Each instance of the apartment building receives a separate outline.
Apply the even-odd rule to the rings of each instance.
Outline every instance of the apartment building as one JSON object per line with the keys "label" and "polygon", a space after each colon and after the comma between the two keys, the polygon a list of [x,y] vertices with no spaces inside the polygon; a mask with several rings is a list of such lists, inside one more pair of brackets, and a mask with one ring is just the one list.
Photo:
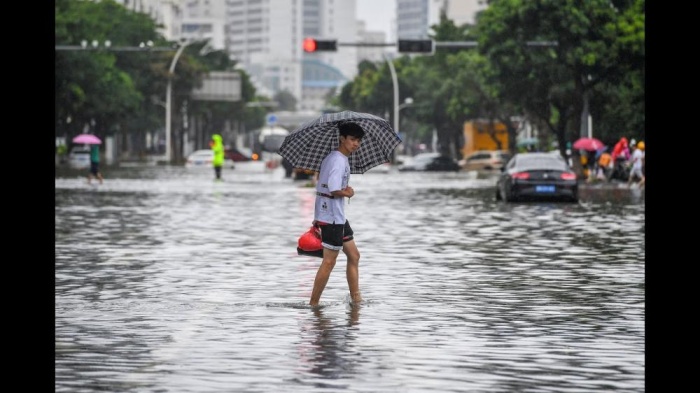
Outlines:
{"label": "apartment building", "polygon": [[440,11],[445,11],[446,15],[458,26],[466,23],[473,24],[475,16],[477,12],[486,8],[487,4],[486,0],[396,0],[397,4],[397,37],[407,39],[417,39],[428,38],[431,33],[431,26],[439,23],[440,15]]}

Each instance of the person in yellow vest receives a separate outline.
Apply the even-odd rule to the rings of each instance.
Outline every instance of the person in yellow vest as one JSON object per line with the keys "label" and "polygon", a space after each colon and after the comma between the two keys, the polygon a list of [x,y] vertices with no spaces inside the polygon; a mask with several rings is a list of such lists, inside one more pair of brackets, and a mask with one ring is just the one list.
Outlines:
{"label": "person in yellow vest", "polygon": [[210,147],[213,151],[213,158],[212,163],[215,173],[215,180],[219,181],[223,179],[221,179],[222,168],[224,163],[224,148],[223,141],[221,135],[217,134],[213,134],[210,143]]}

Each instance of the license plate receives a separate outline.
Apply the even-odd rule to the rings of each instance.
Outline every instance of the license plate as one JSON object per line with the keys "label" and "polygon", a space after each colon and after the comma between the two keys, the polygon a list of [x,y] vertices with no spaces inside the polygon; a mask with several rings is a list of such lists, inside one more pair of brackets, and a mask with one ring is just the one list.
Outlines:
{"label": "license plate", "polygon": [[540,185],[535,187],[535,191],[538,192],[547,193],[551,193],[555,192],[555,186],[553,185]]}
{"label": "license plate", "polygon": [[199,165],[203,164],[203,161],[195,161],[196,166],[197,165]]}

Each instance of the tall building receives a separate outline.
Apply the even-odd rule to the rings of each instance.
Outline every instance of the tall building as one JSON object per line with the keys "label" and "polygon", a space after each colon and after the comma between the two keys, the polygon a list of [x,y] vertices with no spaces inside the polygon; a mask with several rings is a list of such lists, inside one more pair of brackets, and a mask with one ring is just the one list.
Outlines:
{"label": "tall building", "polygon": [[225,0],[186,0],[182,7],[182,18],[180,24],[180,38],[187,40],[201,40],[205,39],[209,40],[209,47],[215,50],[225,50],[226,26],[225,20],[226,10]]}
{"label": "tall building", "polygon": [[[364,60],[375,62],[380,62],[385,61],[383,53],[390,47],[374,46],[368,46],[366,47],[357,47],[357,57],[358,63]],[[365,27],[366,23],[363,21],[358,21],[358,33],[359,41],[365,43],[370,43],[379,44],[387,42],[386,34],[382,31],[368,31]]]}
{"label": "tall building", "polygon": [[163,26],[159,31],[162,36],[168,40],[173,41],[178,40],[181,36],[180,31],[182,16],[182,5],[185,0],[115,0],[119,3],[123,4],[126,8],[149,15],[157,24]]}
{"label": "tall building", "polygon": [[487,4],[486,0],[396,0],[397,4],[397,36],[404,39],[419,38],[428,38],[431,33],[431,26],[439,23],[440,16],[440,12],[444,11],[449,19],[453,20],[456,25],[461,25],[466,23],[473,24],[475,15],[477,12],[486,8]]}
{"label": "tall building", "polygon": [[430,14],[429,10],[429,6],[432,0],[396,0],[397,32],[398,39],[411,39],[428,38]]}
{"label": "tall building", "polygon": [[261,94],[273,97],[277,92],[287,91],[299,99],[301,95],[302,29],[302,0],[226,0],[227,48],[231,57],[240,63],[243,68],[250,74],[252,81]]}
{"label": "tall building", "polygon": [[[303,53],[303,60],[302,96],[298,106],[300,110],[319,110],[323,108],[329,97],[339,92],[340,88],[357,74],[357,48],[352,46],[344,46],[337,51],[329,52]],[[356,0],[303,0],[303,36],[321,39],[333,39],[340,43],[348,43],[357,42],[358,38],[357,22],[355,18],[356,10]]]}

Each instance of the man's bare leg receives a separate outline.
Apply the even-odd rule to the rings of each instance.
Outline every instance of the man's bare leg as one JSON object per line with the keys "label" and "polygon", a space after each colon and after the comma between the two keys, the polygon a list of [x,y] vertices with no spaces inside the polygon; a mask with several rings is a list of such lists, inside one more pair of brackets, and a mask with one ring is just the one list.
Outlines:
{"label": "man's bare leg", "polygon": [[312,306],[316,306],[320,303],[320,298],[326,286],[331,273],[335,265],[339,251],[325,248],[323,250],[323,260],[316,274],[313,288],[309,304]]}
{"label": "man's bare leg", "polygon": [[347,262],[346,275],[352,303],[360,303],[362,300],[359,284],[359,264],[360,254],[355,242],[352,240],[344,243],[343,250],[347,257]]}

